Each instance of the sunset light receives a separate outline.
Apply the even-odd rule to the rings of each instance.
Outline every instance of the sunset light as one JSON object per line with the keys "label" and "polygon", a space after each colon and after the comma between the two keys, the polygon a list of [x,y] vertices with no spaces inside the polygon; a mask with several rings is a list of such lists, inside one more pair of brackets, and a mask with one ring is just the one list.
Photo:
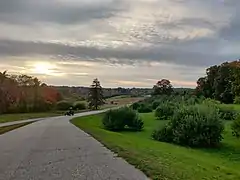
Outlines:
{"label": "sunset light", "polygon": [[33,71],[38,74],[44,74],[48,75],[52,73],[53,71],[54,66],[49,63],[45,62],[37,62],[39,63],[35,63],[33,66]]}

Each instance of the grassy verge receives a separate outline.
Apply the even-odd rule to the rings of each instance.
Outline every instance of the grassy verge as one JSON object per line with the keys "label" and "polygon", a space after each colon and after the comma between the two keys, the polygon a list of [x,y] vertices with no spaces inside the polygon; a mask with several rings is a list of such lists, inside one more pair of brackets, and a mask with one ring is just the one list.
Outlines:
{"label": "grassy verge", "polygon": [[26,113],[8,114],[0,115],[0,123],[10,122],[14,121],[18,121],[22,120],[38,118],[51,117],[61,115],[64,113],[62,112],[46,112],[42,113]]}
{"label": "grassy verge", "polygon": [[232,137],[230,129],[230,122],[227,122],[222,147],[217,149],[193,149],[155,141],[150,138],[151,133],[156,127],[164,125],[167,121],[161,121],[155,120],[152,112],[147,114],[141,114],[142,117],[145,123],[144,131],[140,132],[111,132],[103,129],[101,123],[101,119],[103,115],[95,115],[84,117],[76,118],[72,120],[72,123],[91,135],[101,142],[107,147],[115,152],[120,156],[126,159],[127,161],[143,171],[147,175],[153,179],[176,180],[220,180],[234,180],[240,179],[240,141]]}
{"label": "grassy verge", "polygon": [[[54,111],[52,112],[35,113],[20,113],[10,114],[6,114],[0,115],[0,123],[4,123],[9,122],[18,121],[37,118],[42,118],[58,116],[65,115],[63,114],[67,111]],[[84,109],[86,110],[81,110],[75,111],[75,113],[79,113],[89,111],[88,109]]]}
{"label": "grassy verge", "polygon": [[26,123],[22,123],[14,125],[7,126],[1,127],[0,128],[0,135],[13,130],[27,125],[32,123],[34,122],[28,122]]}

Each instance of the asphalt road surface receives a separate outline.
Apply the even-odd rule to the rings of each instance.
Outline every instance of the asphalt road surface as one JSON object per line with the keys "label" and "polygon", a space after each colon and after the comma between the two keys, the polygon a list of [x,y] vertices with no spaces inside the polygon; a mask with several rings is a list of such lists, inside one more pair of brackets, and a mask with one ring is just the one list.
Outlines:
{"label": "asphalt road surface", "polygon": [[[132,166],[122,159],[118,157],[93,138],[76,127],[68,121],[73,117],[67,117],[63,116],[59,117],[45,118],[34,123],[1,135],[0,136],[0,180],[65,180],[142,180],[146,180],[147,178],[143,173]],[[102,111],[96,111],[94,112],[87,112],[78,114],[74,116],[83,116],[98,113]]]}

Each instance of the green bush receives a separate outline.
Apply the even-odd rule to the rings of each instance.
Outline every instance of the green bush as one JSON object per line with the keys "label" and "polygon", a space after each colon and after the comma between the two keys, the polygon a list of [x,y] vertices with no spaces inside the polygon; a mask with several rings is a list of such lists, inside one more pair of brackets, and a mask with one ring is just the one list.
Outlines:
{"label": "green bush", "polygon": [[240,138],[240,116],[235,120],[234,120],[231,126],[232,130],[233,136],[237,136],[235,137]]}
{"label": "green bush", "polygon": [[240,96],[236,96],[234,100],[234,104],[240,104]]}
{"label": "green bush", "polygon": [[56,105],[57,110],[68,110],[72,105],[72,103],[68,101],[59,101]]}
{"label": "green bush", "polygon": [[76,102],[78,103],[74,104],[74,109],[77,110],[82,110],[86,109],[86,104],[82,102]]}
{"label": "green bush", "polygon": [[175,109],[175,108],[174,104],[170,103],[162,103],[164,104],[160,104],[157,108],[155,112],[155,116],[159,119],[164,120],[166,120],[173,116]]}
{"label": "green bush", "polygon": [[127,107],[123,107],[123,108],[116,109],[114,110],[110,110],[106,112],[102,120],[102,123],[105,128],[112,131],[119,131],[123,130],[127,127],[132,130],[137,131],[138,131],[142,130],[143,126],[143,121],[139,118],[137,113],[133,110]]}
{"label": "green bush", "polygon": [[177,109],[176,110],[171,121],[161,128],[153,132],[152,137],[156,140],[165,142],[169,142],[181,145],[189,146],[194,147],[210,147],[218,145],[222,139],[222,133],[224,129],[224,126],[219,116],[217,108],[205,105],[194,105],[192,106],[183,106]]}
{"label": "green bush", "polygon": [[219,114],[221,119],[226,120],[234,120],[236,115],[236,111],[232,108],[234,107],[223,106],[219,106]]}
{"label": "green bush", "polygon": [[141,104],[139,108],[138,106],[138,109],[137,109],[139,113],[147,113],[152,112],[152,108],[147,104]]}
{"label": "green bush", "polygon": [[155,109],[161,104],[161,101],[157,100],[153,102],[152,105],[152,109],[156,110]]}
{"label": "green bush", "polygon": [[140,103],[136,102],[132,104],[131,107],[133,110],[137,110],[140,106]]}

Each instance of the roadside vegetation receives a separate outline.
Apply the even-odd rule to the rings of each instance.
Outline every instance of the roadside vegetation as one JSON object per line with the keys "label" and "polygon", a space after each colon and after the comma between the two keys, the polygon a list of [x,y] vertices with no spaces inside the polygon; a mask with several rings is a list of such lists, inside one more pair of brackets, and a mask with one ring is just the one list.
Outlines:
{"label": "roadside vegetation", "polygon": [[8,126],[0,127],[0,135],[13,130],[27,125],[32,123],[34,122],[25,122],[27,123],[22,123]]}

